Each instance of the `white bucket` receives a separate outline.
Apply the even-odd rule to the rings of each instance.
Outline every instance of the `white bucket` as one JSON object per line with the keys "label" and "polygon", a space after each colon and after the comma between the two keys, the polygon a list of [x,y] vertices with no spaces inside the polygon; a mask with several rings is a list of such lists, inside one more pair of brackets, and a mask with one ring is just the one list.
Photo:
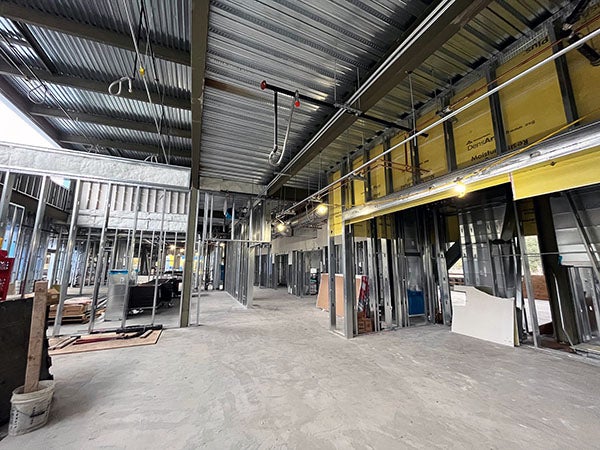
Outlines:
{"label": "white bucket", "polygon": [[44,380],[39,382],[39,390],[34,392],[23,394],[24,385],[14,390],[11,399],[11,406],[9,428],[9,435],[15,436],[24,434],[44,426],[47,422],[49,415],[54,389],[54,381],[50,380]]}

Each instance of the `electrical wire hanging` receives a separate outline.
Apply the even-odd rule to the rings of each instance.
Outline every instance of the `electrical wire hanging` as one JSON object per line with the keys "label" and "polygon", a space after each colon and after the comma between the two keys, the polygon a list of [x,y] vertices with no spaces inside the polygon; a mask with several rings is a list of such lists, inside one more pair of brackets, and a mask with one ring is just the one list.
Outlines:
{"label": "electrical wire hanging", "polygon": [[[134,63],[135,65],[139,60],[139,67],[135,73],[139,74],[144,86],[147,95],[148,101],[154,108],[153,120],[158,134],[160,147],[166,164],[169,164],[169,161],[163,140],[162,127],[157,116],[161,116],[161,111],[157,111],[157,107],[163,107],[162,112],[164,118],[164,105],[163,98],[160,106],[154,103],[148,82],[146,76],[146,61],[147,55],[143,58],[138,45],[139,35],[137,39],[133,25],[131,16],[128,5],[128,0],[123,0],[126,15],[133,43],[136,56]],[[155,81],[158,81],[156,66],[154,62],[154,58],[153,51],[150,51],[152,57],[151,64]],[[145,6],[142,0],[140,12],[140,23],[139,27],[141,32],[141,25],[142,19],[145,15]],[[151,46],[147,27],[148,23],[145,17],[146,31],[146,38],[147,52]],[[159,94],[160,96],[160,87]]]}

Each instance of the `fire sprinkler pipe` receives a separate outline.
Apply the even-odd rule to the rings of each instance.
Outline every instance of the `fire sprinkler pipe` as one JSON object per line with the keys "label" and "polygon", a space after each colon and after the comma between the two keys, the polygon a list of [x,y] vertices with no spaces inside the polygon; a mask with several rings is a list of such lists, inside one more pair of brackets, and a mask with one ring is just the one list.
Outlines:
{"label": "fire sprinkler pipe", "polygon": [[[283,88],[269,84],[264,80],[260,83],[261,90],[270,90],[275,93],[274,98],[275,108],[277,108],[277,95],[278,93],[299,99],[323,107],[333,109],[337,109],[346,113],[351,114],[363,119],[368,120],[383,126],[390,128],[396,128],[406,131],[413,132],[412,128],[406,127],[390,121],[371,116],[357,109],[341,104],[335,104],[327,102],[311,97]],[[275,126],[277,126],[277,120],[275,117]]]}
{"label": "fire sprinkler pipe", "polygon": [[599,28],[557,52],[551,55],[508,80],[487,91],[486,93],[476,98],[457,109],[453,111],[437,121],[432,123],[413,135],[389,148],[338,179],[285,210],[281,214],[289,213],[299,206],[314,198],[317,198],[326,193],[337,184],[355,175],[367,167],[374,162],[383,157],[402,145],[447,121],[474,105],[486,99],[497,92],[548,63],[553,61],[586,42],[600,35],[600,28]]}

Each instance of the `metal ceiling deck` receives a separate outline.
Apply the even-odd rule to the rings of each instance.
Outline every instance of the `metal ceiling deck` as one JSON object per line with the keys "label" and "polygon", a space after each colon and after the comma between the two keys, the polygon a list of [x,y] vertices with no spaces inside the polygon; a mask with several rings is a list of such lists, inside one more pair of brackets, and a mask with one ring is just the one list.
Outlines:
{"label": "metal ceiling deck", "polygon": [[[272,180],[277,171],[266,162],[273,144],[273,114],[272,93],[260,91],[260,80],[330,102],[343,102],[398,43],[404,32],[419,21],[435,1],[287,0],[211,0],[210,5],[206,78],[212,80],[205,89],[200,175],[264,184]],[[191,139],[182,136],[190,129],[191,113],[187,107],[156,107],[145,101],[108,95],[108,83],[125,75],[133,75],[135,53],[128,49],[37,23],[23,16],[20,26],[7,17],[0,17],[0,60],[5,59],[4,80],[40,116],[43,108],[52,108],[55,114],[45,121],[59,137],[77,135],[91,142],[102,141],[111,151],[95,149],[116,156],[143,159],[157,152],[158,134],[147,131],[102,125],[101,117],[107,116],[151,125],[159,114],[163,114],[169,125],[180,130],[180,134],[168,140],[176,154],[170,159],[173,164],[188,165]],[[473,70],[569,2],[554,0],[520,1],[498,0],[488,6],[424,62],[412,75],[415,104],[423,104],[432,99],[437,92]],[[190,51],[190,0],[125,0],[136,27],[142,2],[147,7],[152,44],[173,51],[173,56],[156,58],[156,74],[149,72],[148,82],[155,93],[161,90],[179,106],[190,99],[191,69],[180,57]],[[130,32],[123,0],[56,0],[12,0],[0,2],[0,13],[4,5],[19,7],[51,17],[65,19],[105,32],[127,38]],[[315,158],[287,182],[287,186],[315,190],[322,181],[323,172],[380,132],[382,126],[359,119]],[[333,111],[303,102],[292,123],[287,161],[307,143],[331,115]],[[405,116],[412,108],[408,80],[404,80],[368,112],[372,115],[392,121]],[[11,65],[16,61],[22,70],[28,66],[54,78],[67,76],[95,83],[93,89],[47,82],[48,94],[34,98],[38,106],[26,99],[38,81],[26,78]],[[291,99],[279,96],[279,144],[283,141]],[[67,112],[96,114],[99,118],[97,123],[56,116],[61,107]],[[89,151],[91,146],[71,142],[66,144],[75,149]],[[135,90],[143,91],[143,84],[137,75]]]}

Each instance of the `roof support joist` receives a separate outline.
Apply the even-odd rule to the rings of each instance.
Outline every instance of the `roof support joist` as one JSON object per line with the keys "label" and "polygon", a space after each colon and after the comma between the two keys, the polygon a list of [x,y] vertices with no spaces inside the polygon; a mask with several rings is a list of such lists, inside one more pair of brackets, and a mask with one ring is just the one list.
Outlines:
{"label": "roof support joist", "polygon": [[[151,144],[144,144],[137,142],[130,142],[107,139],[93,139],[71,134],[63,134],[58,139],[61,143],[85,145],[95,146],[120,149],[144,153],[150,155],[154,154],[162,156],[162,151],[159,145]],[[167,152],[172,156],[183,157],[191,157],[191,152],[177,149],[173,149]]]}
{"label": "roof support joist", "polygon": [[[152,122],[145,122],[105,115],[82,113],[83,112],[68,111],[70,116],[77,121],[119,128],[134,130],[152,133],[156,133],[156,125]],[[30,108],[29,113],[34,116],[48,118],[68,119],[60,108],[45,107],[39,105],[35,105]],[[190,129],[173,128],[163,130],[163,134],[168,135],[191,139],[191,133]]]}
{"label": "roof support joist", "polygon": [[[135,51],[131,36],[89,25],[58,16],[48,14],[34,8],[27,7],[5,2],[0,3],[0,15],[14,20],[49,29],[62,33],[70,34],[75,36],[131,51]],[[160,45],[153,44],[153,48],[155,55],[159,58],[184,65],[190,65],[190,55],[188,52],[175,49]]]}
{"label": "roof support joist", "polygon": [[[0,0],[0,15],[13,20],[67,34],[134,52],[135,50],[131,36],[124,34],[92,26],[62,17],[50,15],[33,8],[23,6],[5,2]],[[191,66],[191,56],[189,52],[153,43],[152,48],[157,58],[187,66]],[[232,85],[217,80],[206,78],[205,84],[213,88],[247,98],[264,101],[264,97],[249,90]],[[167,106],[184,109],[190,109],[189,99],[186,99],[187,105],[180,106],[165,104]],[[108,86],[103,86],[101,92],[105,92]],[[136,99],[145,101],[142,97]]]}
{"label": "roof support joist", "polygon": [[[108,83],[64,75],[55,75],[47,71],[39,70],[34,70],[35,74],[43,81],[52,84],[71,87],[77,89],[100,93],[108,95]],[[182,109],[190,109],[190,102],[189,98],[180,98],[168,96],[164,96],[164,105],[170,107]],[[28,73],[28,69],[24,67],[20,68],[23,72],[5,62],[0,61],[0,74],[20,77],[24,77],[23,73]],[[144,102],[148,102],[147,93],[142,89],[135,89],[130,93],[124,89],[120,97],[132,99]],[[156,93],[152,93],[152,101],[160,105],[161,99]]]}

